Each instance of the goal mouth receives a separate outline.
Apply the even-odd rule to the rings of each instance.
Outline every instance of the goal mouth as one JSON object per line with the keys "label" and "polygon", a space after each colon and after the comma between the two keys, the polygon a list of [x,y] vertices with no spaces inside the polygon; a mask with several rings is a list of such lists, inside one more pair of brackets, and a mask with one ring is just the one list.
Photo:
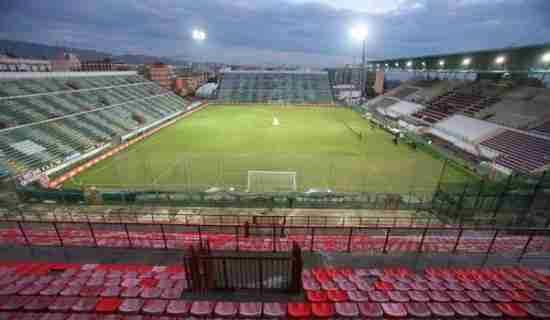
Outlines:
{"label": "goal mouth", "polygon": [[247,192],[293,192],[297,190],[296,177],[296,172],[282,171],[264,171],[252,170],[248,172]]}

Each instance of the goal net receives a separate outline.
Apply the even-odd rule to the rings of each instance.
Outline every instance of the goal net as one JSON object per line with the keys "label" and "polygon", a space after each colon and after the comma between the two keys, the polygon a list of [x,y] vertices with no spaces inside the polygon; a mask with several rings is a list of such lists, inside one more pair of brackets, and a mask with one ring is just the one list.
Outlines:
{"label": "goal net", "polygon": [[296,182],[296,172],[274,171],[248,171],[248,192],[285,192],[296,191],[297,187]]}

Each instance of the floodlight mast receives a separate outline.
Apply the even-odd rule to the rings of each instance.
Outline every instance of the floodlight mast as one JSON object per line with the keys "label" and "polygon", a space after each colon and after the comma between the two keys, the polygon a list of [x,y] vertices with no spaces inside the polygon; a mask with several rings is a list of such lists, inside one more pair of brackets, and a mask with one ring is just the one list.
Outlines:
{"label": "floodlight mast", "polygon": [[362,42],[362,61],[360,81],[361,91],[361,99],[366,98],[366,41],[368,34],[368,29],[364,24],[360,24],[351,29],[351,36],[356,40]]}

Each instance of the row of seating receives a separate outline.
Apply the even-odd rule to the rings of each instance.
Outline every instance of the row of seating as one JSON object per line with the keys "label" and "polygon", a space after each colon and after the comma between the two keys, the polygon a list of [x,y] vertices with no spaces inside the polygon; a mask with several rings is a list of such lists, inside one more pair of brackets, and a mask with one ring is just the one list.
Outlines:
{"label": "row of seating", "polygon": [[[137,76],[131,76],[77,77],[66,79],[51,78],[41,79],[32,79],[33,84],[49,91],[38,91],[39,95],[24,97],[15,94],[0,101],[0,106],[4,111],[0,116],[0,124],[4,130],[0,138],[0,152],[6,159],[6,163],[13,172],[19,173],[36,169],[45,170],[111,141],[113,137],[123,135],[143,126],[185,109],[189,103],[172,93],[168,92],[157,85]],[[4,80],[3,84],[17,83],[13,86],[22,86],[19,80]],[[11,126],[26,126],[10,129]],[[25,83],[31,83],[31,79],[27,79]],[[89,90],[79,90],[85,87]]]}
{"label": "row of seating", "polygon": [[[385,248],[387,252],[416,252],[451,253],[455,252],[470,253],[484,253],[488,252],[515,255],[522,253],[527,245],[526,253],[542,253],[550,251],[550,239],[543,235],[533,237],[516,235],[501,235],[493,239],[493,231],[484,235],[478,234],[474,236],[463,235],[459,239],[456,231],[448,231],[456,235],[427,235],[423,238],[420,234],[408,235],[391,235],[386,239],[386,235],[374,235],[375,230],[370,230],[364,235],[317,235],[291,234],[284,236],[254,236],[246,237],[242,234],[239,236],[214,230],[204,230],[200,233],[185,231],[186,227],[165,225],[162,233],[158,225],[139,225],[136,230],[130,225],[127,232],[123,224],[112,224],[109,231],[102,228],[89,229],[88,224],[83,224],[81,229],[74,228],[74,224],[65,225],[59,222],[56,226],[44,224],[39,228],[25,227],[24,233],[16,227],[0,229],[0,243],[5,245],[66,246],[132,247],[149,248],[185,248],[201,243],[215,250],[269,251],[289,251],[293,243],[297,243],[303,250],[335,252],[355,251],[382,252]],[[195,229],[193,226],[186,229]]]}
{"label": "row of seating", "polygon": [[221,82],[218,91],[218,100],[232,102],[265,102],[280,101],[300,103],[308,102],[312,103],[318,102],[329,103],[333,101],[328,79],[328,74],[324,73],[268,73],[260,72],[256,73],[252,72],[248,73],[238,72],[233,73],[229,72],[222,75]]}
{"label": "row of seating", "polygon": [[546,139],[541,137],[533,136],[523,132],[509,130],[505,130],[498,135],[482,141],[481,144],[482,145],[502,153],[496,160],[496,163],[503,166],[522,173],[529,173],[546,165],[550,164],[550,138]]}
{"label": "row of seating", "polygon": [[40,78],[32,79],[0,80],[0,97],[14,97],[27,95],[61,91],[70,91],[84,89],[122,85],[144,82],[142,77],[135,75],[124,75],[120,76],[92,76],[70,77]]}
{"label": "row of seating", "polygon": [[530,130],[533,133],[548,136],[550,137],[550,120]]}
{"label": "row of seating", "polygon": [[436,302],[396,303],[391,302],[385,303],[310,303],[293,302],[289,303],[267,302],[247,302],[239,303],[223,301],[198,301],[149,299],[85,298],[60,298],[7,296],[0,305],[0,318],[12,320],[24,318],[65,320],[95,319],[101,315],[118,316],[128,320],[130,315],[174,317],[191,316],[202,318],[218,317],[236,319],[258,318],[297,319],[326,319],[335,317],[359,319],[367,319],[389,317],[393,319],[409,317],[416,318],[452,319],[463,318],[477,319],[484,318],[550,318],[550,307],[544,304],[534,303],[440,303]]}
{"label": "row of seating", "polygon": [[[66,288],[77,287],[76,282],[91,281],[127,281],[128,287],[138,283],[150,291],[158,287],[150,284],[170,279],[183,279],[187,276],[184,268],[177,266],[113,265],[83,264],[58,264],[5,262],[0,264],[0,319],[10,319],[30,317],[34,319],[68,319],[76,316],[94,318],[107,315],[122,317],[135,316],[165,316],[174,317],[191,316],[203,318],[213,317],[234,318],[316,318],[323,319],[335,317],[348,318],[459,318],[550,318],[550,274],[548,270],[534,270],[518,267],[478,268],[428,268],[420,273],[401,267],[379,269],[375,268],[338,268],[326,267],[303,270],[302,277],[306,300],[295,299],[291,302],[263,302],[254,301],[236,302],[208,299],[183,299],[177,295],[166,297],[152,295],[130,296],[71,293],[25,290],[15,292],[5,289],[15,286],[34,288],[40,285],[64,282]],[[349,289],[345,283],[373,285],[365,290]],[[338,286],[323,289],[310,287],[314,284],[327,287],[332,283]]]}
{"label": "row of seating", "polygon": [[480,111],[490,106],[499,101],[498,97],[488,97],[452,91],[442,95],[427,103],[427,108],[412,115],[415,117],[433,123],[443,120],[454,114],[463,114],[467,116],[473,116]]}

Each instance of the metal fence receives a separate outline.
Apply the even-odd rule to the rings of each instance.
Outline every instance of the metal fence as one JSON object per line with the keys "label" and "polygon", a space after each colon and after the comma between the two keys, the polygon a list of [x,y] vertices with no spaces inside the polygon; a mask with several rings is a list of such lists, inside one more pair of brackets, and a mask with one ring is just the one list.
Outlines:
{"label": "metal fence", "polygon": [[550,229],[540,228],[518,228],[426,226],[389,226],[385,225],[359,226],[303,226],[272,224],[268,225],[235,224],[231,225],[213,225],[121,223],[101,223],[6,221],[0,221],[0,243],[4,245],[78,247],[133,248],[162,249],[184,249],[192,247],[207,248],[213,251],[276,252],[288,252],[295,242],[302,250],[312,252],[348,252],[370,254],[408,253],[505,255],[521,259],[525,256],[544,257],[550,253]]}

